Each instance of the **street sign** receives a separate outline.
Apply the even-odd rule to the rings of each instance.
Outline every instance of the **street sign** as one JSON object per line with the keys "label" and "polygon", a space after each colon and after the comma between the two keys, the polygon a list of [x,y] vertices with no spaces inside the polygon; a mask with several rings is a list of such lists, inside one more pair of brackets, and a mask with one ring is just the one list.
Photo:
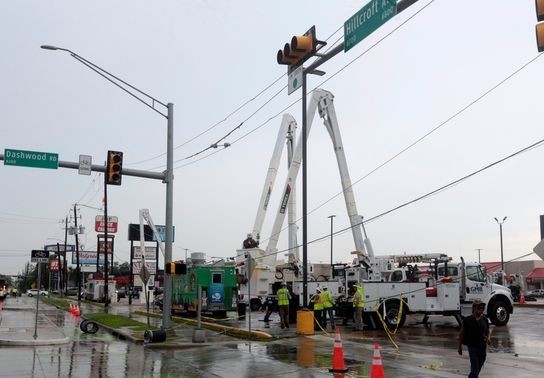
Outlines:
{"label": "street sign", "polygon": [[20,166],[40,168],[54,169],[58,169],[58,154],[54,153],[50,153],[42,152],[21,150],[5,149],[4,152],[4,165]]}
{"label": "street sign", "polygon": [[81,175],[91,175],[92,157],[93,156],[87,155],[79,155],[79,166],[78,173]]}
{"label": "street sign", "polygon": [[[98,214],[95,218],[95,231],[98,232],[105,232],[106,224],[104,216]],[[107,225],[109,234],[118,232],[117,231],[118,225],[118,217],[114,216],[108,216],[108,220]]]}
{"label": "street sign", "polygon": [[144,265],[141,265],[141,269],[139,273],[139,275],[143,282],[146,283],[148,282],[150,277],[151,277],[151,274],[149,270],[146,265],[148,264]]}
{"label": "street sign", "polygon": [[41,250],[32,250],[31,253],[31,262],[34,263],[47,263],[49,260],[49,251]]}
{"label": "street sign", "polygon": [[303,66],[299,66],[288,74],[288,96],[302,86],[302,82]]}
{"label": "street sign", "polygon": [[344,23],[344,52],[346,52],[372,33],[397,13],[397,7],[396,0],[372,0]]}

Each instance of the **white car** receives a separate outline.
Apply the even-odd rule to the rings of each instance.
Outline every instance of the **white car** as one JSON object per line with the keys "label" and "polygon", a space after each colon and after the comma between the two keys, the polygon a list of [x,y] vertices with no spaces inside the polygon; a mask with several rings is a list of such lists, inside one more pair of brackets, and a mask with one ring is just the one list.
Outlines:
{"label": "white car", "polygon": [[[28,297],[32,297],[36,295],[38,295],[38,289],[29,289],[26,294],[27,294]],[[39,294],[43,296],[47,296],[48,294],[48,292],[44,290],[40,290],[39,293]]]}

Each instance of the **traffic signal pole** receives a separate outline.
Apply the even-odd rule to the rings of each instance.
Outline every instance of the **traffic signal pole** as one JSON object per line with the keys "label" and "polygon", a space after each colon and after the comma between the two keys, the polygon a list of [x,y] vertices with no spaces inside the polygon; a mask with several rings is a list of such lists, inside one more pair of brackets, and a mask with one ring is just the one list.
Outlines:
{"label": "traffic signal pole", "polygon": [[[303,269],[303,308],[307,308],[308,303],[307,288],[307,191],[307,79],[306,74],[314,74],[321,75],[325,73],[317,70],[317,68],[344,50],[345,43],[342,42],[325,54],[321,54],[314,50],[313,54],[299,55],[298,56],[294,53],[296,49],[289,50],[289,45],[286,45],[287,49],[278,51],[278,64],[288,64],[292,68],[303,64],[305,60],[314,55],[319,57],[314,62],[307,67],[302,69],[302,209],[303,213],[302,217]],[[405,10],[419,0],[402,0],[397,3],[397,14]],[[299,38],[294,36],[291,45]],[[312,36],[315,44],[316,38],[314,33]],[[315,33],[315,27],[309,30]]]}

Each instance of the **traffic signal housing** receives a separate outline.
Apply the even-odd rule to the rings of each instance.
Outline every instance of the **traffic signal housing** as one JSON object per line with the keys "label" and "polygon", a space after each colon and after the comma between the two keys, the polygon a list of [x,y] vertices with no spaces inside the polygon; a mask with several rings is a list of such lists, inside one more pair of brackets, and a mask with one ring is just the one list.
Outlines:
{"label": "traffic signal housing", "polygon": [[109,185],[121,185],[122,174],[123,152],[115,151],[108,151],[107,165],[106,170],[106,183]]}
{"label": "traffic signal housing", "polygon": [[170,276],[172,276],[186,274],[187,270],[187,267],[185,263],[181,261],[175,261],[173,262],[167,262],[165,265],[165,273]]}
{"label": "traffic signal housing", "polygon": [[317,46],[319,44],[325,44],[316,39],[315,24],[303,35],[293,36],[290,44],[285,44],[283,50],[278,50],[277,59],[278,64],[283,64],[289,66],[288,70],[291,71],[304,63],[308,59],[316,54]]}
{"label": "traffic signal housing", "polygon": [[[544,52],[544,23],[537,23],[535,27],[536,34],[537,46],[539,52]],[[536,15],[539,22],[544,21],[544,0],[535,0]]]}

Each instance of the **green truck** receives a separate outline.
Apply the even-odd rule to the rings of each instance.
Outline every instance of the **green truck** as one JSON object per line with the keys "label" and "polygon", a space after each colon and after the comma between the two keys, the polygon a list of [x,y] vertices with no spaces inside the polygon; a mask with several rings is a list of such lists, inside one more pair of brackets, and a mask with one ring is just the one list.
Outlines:
{"label": "green truck", "polygon": [[216,264],[187,264],[187,273],[173,277],[172,312],[191,316],[195,316],[197,312],[198,298],[198,287],[202,286],[202,313],[209,314],[215,317],[226,317],[228,311],[236,311],[237,307],[237,287],[235,267]]}

